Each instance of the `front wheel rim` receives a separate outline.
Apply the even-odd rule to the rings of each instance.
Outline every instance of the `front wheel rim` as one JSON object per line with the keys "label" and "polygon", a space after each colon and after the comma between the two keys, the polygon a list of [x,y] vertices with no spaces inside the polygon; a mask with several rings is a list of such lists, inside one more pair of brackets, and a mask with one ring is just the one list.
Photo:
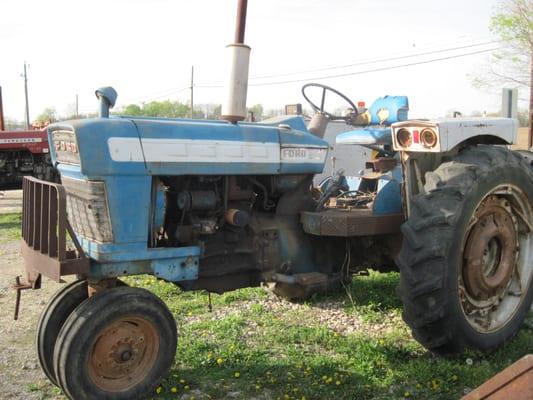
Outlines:
{"label": "front wheel rim", "polygon": [[533,273],[533,236],[532,232],[533,214],[527,196],[517,187],[510,185],[500,185],[486,195],[476,208],[468,224],[463,247],[463,256],[461,262],[461,270],[458,277],[460,304],[469,325],[479,333],[488,334],[503,329],[515,316],[527,295]]}
{"label": "front wheel rim", "polygon": [[156,328],[152,322],[141,316],[125,316],[113,321],[101,330],[94,341],[87,361],[88,373],[91,380],[99,389],[108,392],[124,392],[145,380],[150,371],[154,368],[159,351],[160,343]]}

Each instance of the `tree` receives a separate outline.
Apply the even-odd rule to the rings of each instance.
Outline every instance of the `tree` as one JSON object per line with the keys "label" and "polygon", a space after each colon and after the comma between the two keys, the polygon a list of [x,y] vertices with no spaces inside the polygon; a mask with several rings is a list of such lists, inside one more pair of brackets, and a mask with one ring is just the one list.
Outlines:
{"label": "tree", "polygon": [[53,122],[57,121],[57,113],[55,108],[53,107],[47,107],[38,115],[34,122],[35,125],[46,125]]}
{"label": "tree", "polygon": [[491,62],[488,68],[488,73],[486,77],[474,77],[475,86],[486,86],[499,87],[506,86],[527,88],[530,94],[529,113],[531,118],[533,110],[533,0],[502,0],[499,9],[492,17],[490,27],[491,31],[499,37],[502,43],[501,49],[493,53]]}
{"label": "tree", "polygon": [[255,121],[261,121],[263,118],[263,108],[262,104],[256,104],[248,108],[248,114],[253,113],[254,122]]}

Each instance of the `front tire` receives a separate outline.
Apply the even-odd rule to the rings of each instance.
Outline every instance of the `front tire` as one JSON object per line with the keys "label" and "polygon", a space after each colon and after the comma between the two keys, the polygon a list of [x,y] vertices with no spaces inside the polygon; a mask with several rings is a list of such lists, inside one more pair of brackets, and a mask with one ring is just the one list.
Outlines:
{"label": "front tire", "polygon": [[88,297],[87,280],[80,280],[71,283],[61,288],[50,300],[41,314],[37,327],[36,338],[36,345],[39,362],[42,369],[45,374],[54,385],[58,386],[53,367],[53,357],[56,340],[63,325],[69,316],[79,304],[80,304]]}
{"label": "front tire", "polygon": [[466,347],[486,351],[502,345],[517,333],[531,305],[533,298],[532,280],[533,276],[533,174],[529,163],[520,155],[501,147],[479,146],[465,149],[451,161],[443,163],[433,172],[426,173],[425,191],[413,198],[409,220],[402,226],[403,244],[397,262],[400,268],[400,292],[404,306],[403,320],[411,327],[414,338],[431,351],[438,353],[460,352]]}
{"label": "front tire", "polygon": [[54,367],[59,384],[69,398],[78,400],[91,399],[107,399],[120,400],[144,398],[150,394],[163,378],[167,375],[174,360],[177,341],[176,325],[172,315],[164,303],[153,294],[144,289],[127,287],[118,287],[105,290],[89,298],[74,310],[63,326],[57,340],[54,356]]}

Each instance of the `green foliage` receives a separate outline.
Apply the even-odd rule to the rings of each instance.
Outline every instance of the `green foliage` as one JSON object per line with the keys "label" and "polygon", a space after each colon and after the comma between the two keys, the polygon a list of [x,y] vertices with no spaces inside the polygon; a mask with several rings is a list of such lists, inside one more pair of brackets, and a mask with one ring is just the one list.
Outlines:
{"label": "green foliage", "polygon": [[[164,118],[190,118],[190,104],[177,101],[164,100],[166,101],[153,101],[140,106],[136,104],[130,104],[125,107],[120,112],[121,115],[134,116],[159,117]],[[195,106],[193,117],[196,119],[204,119],[207,113],[207,118],[212,119],[217,119],[220,115],[220,106],[214,106],[208,105],[207,107],[199,106]]]}
{"label": "green foliage", "polygon": [[55,108],[53,107],[47,107],[39,114],[35,120],[36,123],[41,124],[53,123],[53,122],[57,121],[57,113]]}
{"label": "green foliage", "polygon": [[[499,36],[502,40],[512,44],[525,53],[531,53],[533,45],[533,1],[529,0],[507,0],[502,3],[501,11],[492,17],[490,27],[491,31]],[[519,59],[517,57],[515,61]]]}
{"label": "green foliage", "polygon": [[491,19],[490,29],[502,42],[500,49],[494,52],[485,70],[478,71],[470,76],[473,86],[480,88],[525,87],[531,87],[531,71],[530,67],[533,49],[533,0],[501,0],[500,6]]}
{"label": "green foliage", "polygon": [[248,113],[252,112],[254,117],[255,122],[256,121],[260,121],[263,119],[263,115],[264,111],[263,106],[260,104],[256,104],[251,107],[248,107]]}

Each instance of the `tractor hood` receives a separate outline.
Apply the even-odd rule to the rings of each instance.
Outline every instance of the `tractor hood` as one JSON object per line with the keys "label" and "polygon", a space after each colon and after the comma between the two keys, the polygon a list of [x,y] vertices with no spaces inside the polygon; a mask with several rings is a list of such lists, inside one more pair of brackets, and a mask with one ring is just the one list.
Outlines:
{"label": "tractor hood", "polygon": [[110,175],[165,175],[286,174],[314,174],[322,172],[329,147],[328,143],[308,132],[301,118],[290,117],[268,124],[243,123],[235,124],[222,121],[117,117],[70,121],[51,125],[48,130],[52,151],[52,159],[59,169],[81,167],[81,174],[90,177]]}

